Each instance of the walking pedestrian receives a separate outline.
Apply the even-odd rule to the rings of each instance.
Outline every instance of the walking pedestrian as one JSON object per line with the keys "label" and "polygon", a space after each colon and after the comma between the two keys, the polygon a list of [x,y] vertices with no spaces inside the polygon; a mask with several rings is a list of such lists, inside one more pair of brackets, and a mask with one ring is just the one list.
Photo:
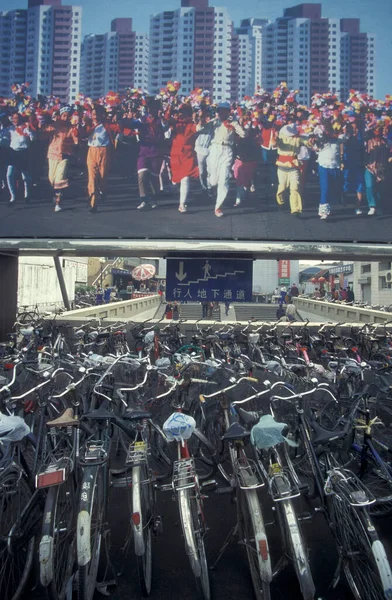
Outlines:
{"label": "walking pedestrian", "polygon": [[383,134],[382,128],[379,126],[369,132],[365,148],[366,152],[365,159],[365,174],[366,194],[369,209],[367,215],[372,216],[378,213],[382,213],[382,204],[385,191],[385,184],[388,161],[392,162],[391,151]]}
{"label": "walking pedestrian", "polygon": [[178,210],[182,213],[186,213],[190,186],[190,182],[191,178],[199,178],[199,172],[197,162],[197,157],[194,149],[194,145],[196,137],[196,125],[192,119],[192,108],[190,104],[182,104],[179,108],[177,118],[173,118],[168,113],[166,117],[172,130],[172,144],[170,156],[172,177],[173,184],[180,183],[180,201]]}
{"label": "walking pedestrian", "polygon": [[198,133],[195,144],[195,148],[199,172],[199,179],[201,186],[203,192],[209,192],[207,163],[211,141],[211,130],[208,126],[208,124],[211,119],[210,109],[204,105],[200,110],[195,121],[199,124]]}
{"label": "walking pedestrian", "polygon": [[298,130],[296,124],[290,124],[283,127],[280,131],[277,140],[277,150],[278,154],[276,164],[279,184],[276,196],[278,206],[281,210],[285,203],[284,197],[284,193],[287,189],[291,192],[289,197],[291,214],[296,217],[301,217],[302,213],[302,202],[299,190],[299,166],[298,155],[302,142],[298,134]]}
{"label": "walking pedestrian", "polygon": [[88,135],[88,151],[87,158],[88,180],[88,193],[90,205],[89,213],[96,213],[98,209],[97,206],[100,200],[105,198],[108,173],[109,173],[110,156],[113,145],[112,135],[109,129],[106,125],[106,119],[104,106],[96,105],[92,112],[92,118],[86,120],[86,132]]}
{"label": "walking pedestrian", "polygon": [[47,154],[49,166],[48,173],[48,178],[53,190],[54,211],[58,212],[62,210],[61,205],[61,200],[65,191],[69,186],[68,174],[69,162],[73,151],[74,145],[78,144],[78,129],[70,124],[70,118],[72,107],[68,106],[63,106],[60,110],[59,117],[55,122],[41,126],[42,131],[51,136]]}
{"label": "walking pedestrian", "polygon": [[236,156],[233,167],[233,171],[236,182],[236,200],[234,206],[238,207],[245,198],[253,183],[257,168],[257,161],[259,149],[258,139],[259,133],[258,129],[249,126],[245,131],[245,137],[239,139],[236,148]]}
{"label": "walking pedestrian", "polygon": [[207,162],[209,182],[210,187],[217,187],[217,194],[215,206],[215,216],[219,218],[224,215],[221,209],[229,191],[231,170],[234,158],[234,145],[236,140],[236,136],[245,137],[245,131],[239,124],[230,118],[230,104],[227,102],[219,102],[217,110],[217,117],[208,123],[212,138]]}
{"label": "walking pedestrian", "polygon": [[159,178],[163,161],[165,149],[165,131],[169,128],[164,122],[160,114],[161,106],[161,102],[151,97],[147,102],[147,114],[137,118],[134,116],[122,120],[120,126],[138,130],[139,140],[139,154],[137,164],[139,193],[141,201],[137,208],[141,210],[149,208],[154,209],[157,204],[157,197],[160,191],[160,185]]}
{"label": "walking pedestrian", "polygon": [[356,215],[362,215],[362,206],[363,194],[365,187],[365,151],[363,135],[356,120],[351,123],[348,123],[345,129],[346,139],[343,146],[343,171],[344,181],[343,190],[344,194],[355,192],[357,199]]}
{"label": "walking pedestrian", "polygon": [[17,174],[20,174],[24,183],[24,199],[27,204],[30,200],[32,185],[32,178],[29,169],[29,147],[31,142],[34,138],[34,133],[30,127],[19,113],[14,113],[11,117],[11,124],[8,128],[10,139],[10,150],[8,154],[7,179],[8,188],[10,193],[10,203],[15,202],[17,191]]}
{"label": "walking pedestrian", "polygon": [[325,220],[329,217],[331,210],[331,204],[341,198],[342,188],[342,183],[341,168],[343,157],[342,150],[342,140],[335,136],[331,124],[327,123],[325,126],[325,132],[317,142],[315,148],[318,155],[318,166],[320,190],[320,200],[318,213],[321,220]]}

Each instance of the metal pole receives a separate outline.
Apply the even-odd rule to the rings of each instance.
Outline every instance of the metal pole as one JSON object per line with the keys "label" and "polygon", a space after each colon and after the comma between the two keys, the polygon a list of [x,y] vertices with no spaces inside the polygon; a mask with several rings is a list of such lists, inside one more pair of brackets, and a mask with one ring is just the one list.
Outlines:
{"label": "metal pole", "polygon": [[57,274],[57,276],[60,287],[63,300],[66,310],[71,310],[66,287],[64,277],[61,266],[59,257],[55,256],[54,257],[54,262]]}

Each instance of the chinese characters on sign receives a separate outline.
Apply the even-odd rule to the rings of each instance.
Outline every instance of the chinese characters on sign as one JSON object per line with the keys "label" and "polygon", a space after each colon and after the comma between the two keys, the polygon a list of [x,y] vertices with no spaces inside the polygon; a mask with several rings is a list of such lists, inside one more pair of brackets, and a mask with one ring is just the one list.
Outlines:
{"label": "chinese characters on sign", "polygon": [[225,302],[252,302],[252,285],[253,261],[245,259],[232,260],[218,259],[167,259],[167,288],[166,295],[168,301],[189,302],[202,302],[206,301]]}
{"label": "chinese characters on sign", "polygon": [[279,260],[278,269],[278,281],[280,285],[289,285],[290,283],[290,260]]}

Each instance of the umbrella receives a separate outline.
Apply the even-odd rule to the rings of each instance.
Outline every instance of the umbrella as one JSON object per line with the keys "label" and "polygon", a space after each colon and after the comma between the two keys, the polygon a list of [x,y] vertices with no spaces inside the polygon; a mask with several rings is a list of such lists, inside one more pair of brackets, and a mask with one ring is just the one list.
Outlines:
{"label": "umbrella", "polygon": [[156,270],[154,266],[150,264],[143,264],[134,268],[131,274],[134,279],[139,281],[143,281],[151,278],[155,276]]}

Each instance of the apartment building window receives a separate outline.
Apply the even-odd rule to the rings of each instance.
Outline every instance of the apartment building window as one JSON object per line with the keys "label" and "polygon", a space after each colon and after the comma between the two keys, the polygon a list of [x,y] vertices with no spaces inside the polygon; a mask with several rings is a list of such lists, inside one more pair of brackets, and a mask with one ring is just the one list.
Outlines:
{"label": "apartment building window", "polygon": [[361,265],[361,274],[371,273],[371,264]]}

